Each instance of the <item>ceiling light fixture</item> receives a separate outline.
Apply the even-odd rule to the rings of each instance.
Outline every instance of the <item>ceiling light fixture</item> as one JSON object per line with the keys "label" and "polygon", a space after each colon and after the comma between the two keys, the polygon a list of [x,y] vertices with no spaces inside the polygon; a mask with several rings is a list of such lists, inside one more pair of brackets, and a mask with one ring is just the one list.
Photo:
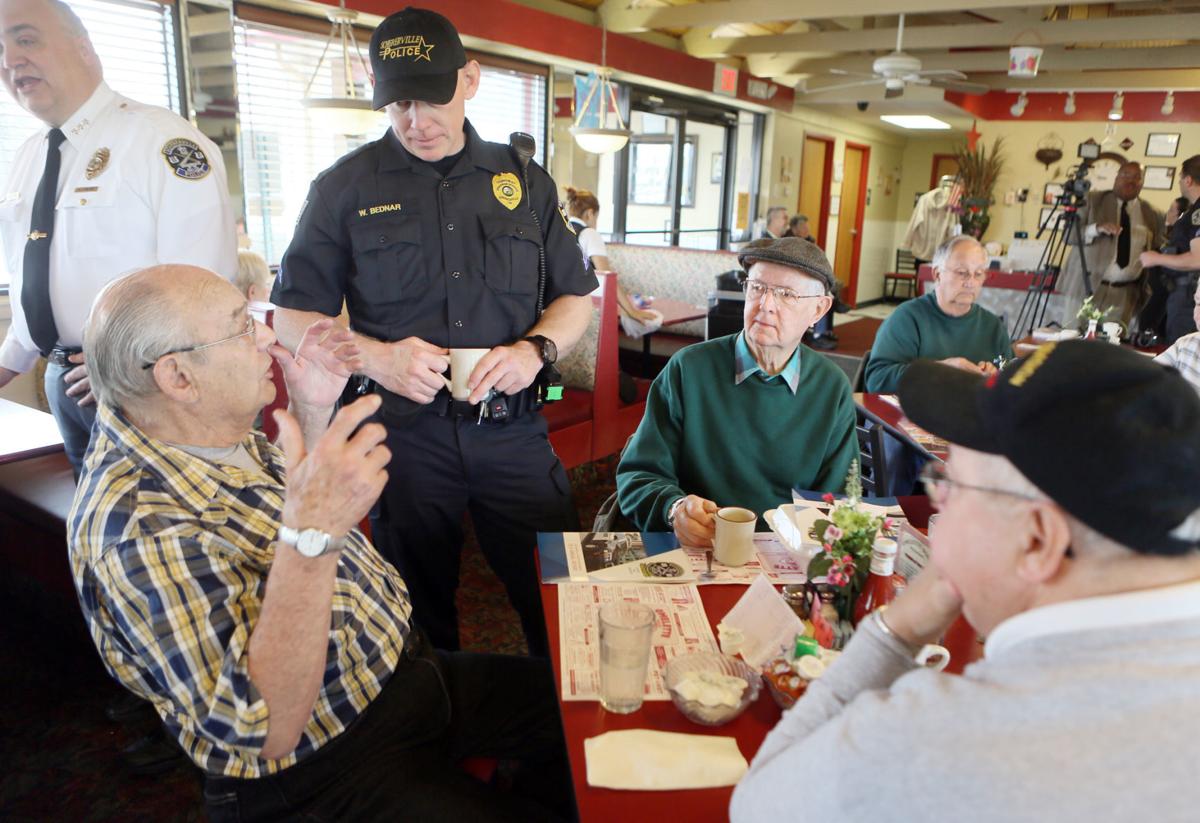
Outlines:
{"label": "ceiling light fixture", "polygon": [[950,124],[928,115],[881,115],[880,120],[902,128],[917,130],[947,130],[951,128]]}
{"label": "ceiling light fixture", "polygon": [[1010,113],[1015,117],[1021,117],[1025,112],[1028,102],[1027,92],[1021,91],[1017,100],[1010,109]]}
{"label": "ceiling light fixture", "polygon": [[1117,91],[1113,97],[1113,105],[1107,115],[1109,120],[1118,121],[1123,119],[1123,103],[1124,101],[1123,92]]}
{"label": "ceiling light fixture", "polygon": [[[347,135],[359,135],[373,131],[380,127],[380,118],[374,110],[370,99],[359,95],[354,79],[352,53],[356,56],[367,86],[371,84],[371,76],[352,30],[359,13],[345,8],[345,0],[341,0],[340,8],[327,10],[326,15],[333,26],[314,72],[305,89],[302,104],[319,129]],[[313,85],[324,63],[326,55],[336,40],[341,46],[341,83],[343,94],[324,97],[309,97]],[[331,69],[336,64],[331,58]]]}
{"label": "ceiling light fixture", "polygon": [[1067,94],[1063,109],[1064,115],[1074,115],[1077,109],[1074,91],[1069,91]]}
{"label": "ceiling light fixture", "polygon": [[1169,91],[1167,92],[1160,110],[1162,115],[1169,116],[1173,114],[1175,106],[1174,91]]}
{"label": "ceiling light fixture", "polygon": [[[602,45],[601,66],[595,71],[595,76],[570,130],[577,144],[585,151],[596,154],[605,154],[619,151],[625,147],[632,133],[626,126],[621,116],[614,89],[611,84],[611,71],[606,64],[606,51],[607,29],[602,27]],[[598,127],[583,127],[582,122],[598,94]],[[609,107],[617,123],[615,129],[608,126]]]}

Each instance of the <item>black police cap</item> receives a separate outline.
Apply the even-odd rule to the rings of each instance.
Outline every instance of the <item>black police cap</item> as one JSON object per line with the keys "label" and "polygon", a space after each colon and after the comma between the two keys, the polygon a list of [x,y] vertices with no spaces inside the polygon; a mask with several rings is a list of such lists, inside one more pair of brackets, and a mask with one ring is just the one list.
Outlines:
{"label": "black police cap", "polygon": [[458,83],[458,70],[466,64],[466,55],[456,28],[447,18],[430,10],[408,7],[386,18],[373,32],[370,42],[370,59],[374,76],[373,107],[378,110],[392,102],[410,100],[439,104],[448,103],[453,97]]}
{"label": "black police cap", "polygon": [[968,448],[1005,457],[1051,499],[1084,524],[1136,552],[1154,555],[1179,555],[1198,548],[1196,523],[1200,516],[1200,395],[1179,373],[1137,352],[1103,342],[1077,340],[1047,344],[988,378],[929,360],[915,360],[900,379],[899,396],[905,415],[930,432]]}

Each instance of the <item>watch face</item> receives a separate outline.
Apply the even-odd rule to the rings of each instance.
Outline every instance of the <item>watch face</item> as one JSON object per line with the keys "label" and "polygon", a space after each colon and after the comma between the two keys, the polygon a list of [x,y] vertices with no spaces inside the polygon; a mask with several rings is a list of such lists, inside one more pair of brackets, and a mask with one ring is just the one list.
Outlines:
{"label": "watch face", "polygon": [[544,361],[552,364],[556,362],[557,358],[557,347],[553,340],[543,336],[542,351]]}
{"label": "watch face", "polygon": [[299,539],[296,544],[296,550],[306,557],[316,557],[324,553],[329,541],[328,535],[318,529],[306,529],[300,532]]}

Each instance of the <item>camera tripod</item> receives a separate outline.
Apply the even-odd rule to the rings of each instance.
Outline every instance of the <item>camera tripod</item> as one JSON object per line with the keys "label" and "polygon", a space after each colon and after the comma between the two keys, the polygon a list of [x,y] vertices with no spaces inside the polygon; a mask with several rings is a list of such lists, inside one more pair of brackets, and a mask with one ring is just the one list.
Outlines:
{"label": "camera tripod", "polygon": [[1052,225],[1049,237],[1041,255],[1015,323],[1012,335],[1014,341],[1031,334],[1043,321],[1050,295],[1054,292],[1069,246],[1074,244],[1079,251],[1079,260],[1085,292],[1090,298],[1092,291],[1090,276],[1083,252],[1084,244],[1082,227],[1078,217],[1078,210],[1085,198],[1065,193],[1056,202],[1052,212],[1040,226],[1036,238],[1040,239],[1047,227]]}

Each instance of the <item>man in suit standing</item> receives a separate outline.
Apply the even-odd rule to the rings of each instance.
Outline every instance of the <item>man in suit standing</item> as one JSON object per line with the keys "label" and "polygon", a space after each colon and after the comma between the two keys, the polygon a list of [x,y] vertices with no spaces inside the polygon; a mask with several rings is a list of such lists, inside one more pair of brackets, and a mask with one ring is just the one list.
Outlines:
{"label": "man in suit standing", "polygon": [[[1083,236],[1082,259],[1089,275],[1096,307],[1110,309],[1105,320],[1120,321],[1126,328],[1149,296],[1147,277],[1138,258],[1142,251],[1157,249],[1163,242],[1165,229],[1162,215],[1139,197],[1143,183],[1142,168],[1137,162],[1127,162],[1120,167],[1112,190],[1090,193],[1084,206],[1077,213]],[[1071,253],[1064,267],[1060,289],[1066,296],[1064,325],[1071,326],[1086,295],[1083,284],[1080,249],[1076,248]],[[1065,239],[1069,244],[1076,245],[1073,233]]]}

